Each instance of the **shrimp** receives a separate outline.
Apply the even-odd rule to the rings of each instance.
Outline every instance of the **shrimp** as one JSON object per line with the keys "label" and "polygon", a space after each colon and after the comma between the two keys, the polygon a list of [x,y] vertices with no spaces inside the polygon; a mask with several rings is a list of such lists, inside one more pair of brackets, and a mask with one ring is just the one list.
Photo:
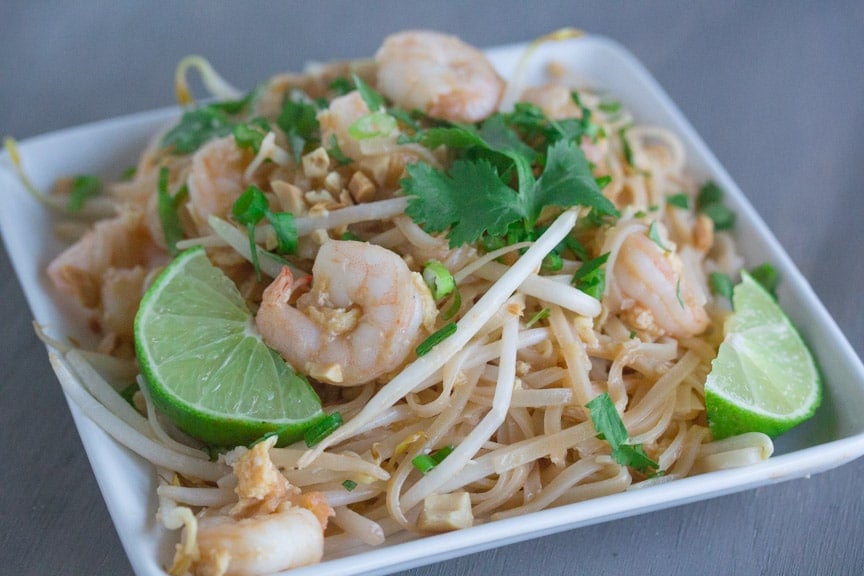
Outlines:
{"label": "shrimp", "polygon": [[199,149],[192,158],[191,167],[187,182],[189,193],[189,210],[201,231],[209,231],[209,227],[206,223],[210,215],[224,218],[231,210],[234,203],[247,186],[244,180],[244,169],[251,159],[246,153],[237,146],[233,137],[229,135],[209,142]]}
{"label": "shrimp", "polygon": [[142,211],[131,209],[125,209],[113,218],[99,221],[75,243],[58,255],[47,267],[47,276],[62,294],[73,297],[75,303],[83,312],[96,315],[96,328],[104,333],[107,349],[102,351],[112,352],[120,343],[132,341],[134,315],[152,270],[167,263],[169,256],[153,239]]}
{"label": "shrimp", "polygon": [[429,31],[407,31],[389,36],[375,55],[377,70],[377,87],[387,97],[398,105],[410,110],[419,109],[433,117],[458,122],[475,122],[485,119],[496,111],[505,84],[482,52],[455,37]]}
{"label": "shrimp", "polygon": [[269,458],[269,451],[277,440],[272,437],[255,445],[251,449],[239,448],[226,455],[226,462],[232,465],[238,484],[235,491],[239,499],[226,514],[224,510],[214,513],[207,512],[198,517],[195,535],[195,552],[191,562],[192,573],[198,576],[257,576],[320,562],[323,552],[323,534],[333,510],[320,493],[300,494],[299,489],[291,485]]}
{"label": "shrimp", "polygon": [[606,302],[614,312],[620,312],[630,319],[635,328],[659,335],[668,334],[677,338],[688,337],[702,332],[708,325],[709,319],[705,309],[707,297],[703,288],[693,276],[691,266],[685,266],[682,255],[670,249],[664,249],[642,232],[633,232],[628,235],[621,245],[613,266],[612,283],[608,288]]}
{"label": "shrimp", "polygon": [[382,247],[361,242],[331,240],[322,245],[314,262],[311,291],[299,297],[295,308],[288,303],[296,284],[288,267],[265,289],[256,320],[258,329],[266,343],[278,351],[291,365],[317,379],[341,386],[353,386],[368,382],[399,367],[409,355],[424,326],[434,320],[435,308],[431,294],[419,274],[412,272],[398,255]]}

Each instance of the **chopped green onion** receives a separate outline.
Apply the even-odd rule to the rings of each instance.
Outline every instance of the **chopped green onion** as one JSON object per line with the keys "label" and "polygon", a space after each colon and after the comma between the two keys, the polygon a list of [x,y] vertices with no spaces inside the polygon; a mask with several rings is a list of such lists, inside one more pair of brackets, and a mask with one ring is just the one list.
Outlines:
{"label": "chopped green onion", "polygon": [[436,301],[453,292],[456,287],[455,281],[450,271],[440,262],[436,260],[430,260],[424,265],[423,276],[424,280],[432,292],[432,296]]}
{"label": "chopped green onion", "polygon": [[304,432],[304,440],[307,446],[311,448],[319,443],[337,429],[343,424],[343,419],[340,412],[334,412],[329,414]]}
{"label": "chopped green onion", "polygon": [[73,178],[71,191],[67,206],[68,212],[77,212],[83,209],[84,205],[87,200],[100,194],[102,190],[102,182],[97,176],[91,175],[78,175]]}
{"label": "chopped green onion", "polygon": [[342,486],[349,492],[353,491],[357,486],[358,484],[354,481],[349,479],[344,481],[343,480]]}
{"label": "chopped green onion", "polygon": [[458,289],[453,292],[451,303],[448,308],[440,313],[441,319],[445,321],[449,320],[455,316],[461,308],[462,301],[460,291],[459,293]]}
{"label": "chopped green onion", "polygon": [[425,474],[432,470],[436,465],[435,461],[429,455],[425,454],[421,454],[412,459],[412,463],[414,467],[422,473]]}
{"label": "chopped green onion", "polygon": [[346,231],[341,234],[341,240],[346,241],[359,241],[361,240],[359,236],[350,231]]}
{"label": "chopped green onion", "polygon": [[525,327],[529,328],[541,320],[547,318],[550,314],[550,309],[545,307],[539,311],[532,316],[526,323]]}
{"label": "chopped green onion", "polygon": [[623,127],[618,130],[618,134],[621,140],[622,148],[623,153],[626,161],[630,166],[634,166],[632,149],[628,140],[626,134],[627,127]]}
{"label": "chopped green onion", "polygon": [[357,120],[349,127],[348,132],[350,136],[358,140],[368,139],[378,137],[387,136],[394,132],[397,128],[397,124],[395,118],[387,113],[382,111],[378,111],[363,116]]}
{"label": "chopped green onion", "polygon": [[613,100],[603,100],[598,105],[598,109],[602,111],[607,114],[615,114],[621,111],[622,107],[620,102]]}
{"label": "chopped green onion", "polygon": [[437,345],[456,332],[457,326],[455,322],[450,322],[432,334],[425,340],[416,347],[415,352],[417,356],[423,356],[428,353]]}
{"label": "chopped green onion", "polygon": [[412,459],[412,463],[417,470],[424,474],[426,474],[439,464],[454,451],[454,447],[451,445],[447,445],[429,454],[422,454]]}

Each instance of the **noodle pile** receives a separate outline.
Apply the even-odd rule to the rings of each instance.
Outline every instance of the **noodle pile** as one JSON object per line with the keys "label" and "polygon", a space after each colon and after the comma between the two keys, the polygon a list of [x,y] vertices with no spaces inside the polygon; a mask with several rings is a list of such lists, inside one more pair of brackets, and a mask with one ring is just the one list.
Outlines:
{"label": "noodle pile", "polygon": [[[457,329],[424,355],[410,354],[396,371],[354,387],[335,386],[311,373],[327,413],[339,412],[346,423],[311,449],[302,444],[269,448],[269,458],[287,482],[303,494],[319,494],[333,510],[324,538],[324,559],[418,534],[452,530],[765,459],[773,450],[767,437],[754,433],[712,443],[706,422],[703,386],[721,338],[725,308],[708,290],[708,272],[736,273],[742,264],[730,236],[696,208],[700,185],[687,173],[684,149],[675,135],[661,128],[640,125],[610,96],[578,86],[561,64],[548,65],[549,85],[505,88],[555,120],[589,119],[594,131],[578,142],[618,216],[597,220],[586,207],[549,207],[542,212],[536,237],[501,243],[450,245],[445,233],[431,233],[407,215],[402,183],[408,166],[419,161],[444,170],[453,162],[452,151],[390,136],[351,139],[340,104],[352,104],[336,87],[353,74],[376,90],[376,62],[363,61],[319,66],[302,75],[277,76],[256,89],[238,118],[270,120],[257,150],[236,146],[233,135],[215,135],[194,152],[180,153],[159,135],[144,153],[131,180],[113,184],[99,203],[110,202],[116,214],[98,222],[48,268],[52,279],[90,313],[101,340],[96,352],[86,352],[43,337],[53,347],[52,360],[65,390],[93,420],[124,445],[154,463],[158,472],[159,517],[168,529],[184,528],[172,574],[199,570],[196,532],[199,520],[239,504],[236,461],[250,450],[241,447],[216,458],[159,416],[142,384],[136,396],[138,411],[117,394],[137,373],[133,356],[132,319],[142,294],[171,257],[159,213],[159,172],[167,173],[167,189],[176,197],[182,236],[176,248],[204,245],[211,260],[233,280],[254,311],[284,263],[259,256],[262,281],[258,281],[245,228],[235,222],[229,209],[241,190],[254,183],[263,192],[273,210],[293,213],[298,236],[296,252],[286,258],[296,277],[307,274],[322,243],[349,238],[382,246],[398,254],[414,272],[433,259],[452,273],[460,301],[451,296],[438,302],[416,342],[453,322]],[[587,404],[605,392],[625,425],[630,445],[640,445],[654,466],[643,468],[622,463],[598,432]],[[276,120],[289,99],[319,105],[320,138],[284,131]],[[587,263],[602,256],[603,283],[592,293],[573,280]],[[278,240],[272,226],[262,222],[255,231],[258,251],[274,251]],[[224,81],[207,83],[221,96],[238,97]],[[422,473],[416,460],[444,454]],[[414,115],[420,126],[434,125],[434,118]],[[396,132],[412,133],[401,119]],[[216,74],[198,62],[210,79]],[[72,235],[81,227],[64,225]]]}

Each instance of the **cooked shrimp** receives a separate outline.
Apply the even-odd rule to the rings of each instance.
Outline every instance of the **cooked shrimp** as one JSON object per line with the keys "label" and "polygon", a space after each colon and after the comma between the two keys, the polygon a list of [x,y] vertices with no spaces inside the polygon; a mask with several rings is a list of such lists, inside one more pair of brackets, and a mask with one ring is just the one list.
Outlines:
{"label": "cooked shrimp", "polygon": [[194,154],[188,179],[189,201],[190,212],[201,230],[210,230],[206,220],[211,214],[224,219],[230,212],[234,203],[244,190],[247,184],[244,180],[244,169],[251,159],[246,153],[237,146],[233,137],[229,135],[209,142],[203,146]]}
{"label": "cooked shrimp", "polygon": [[[114,341],[113,335],[131,343],[134,314],[145,288],[145,282],[151,270],[166,263],[169,259],[168,255],[152,238],[143,213],[137,210],[125,210],[117,216],[98,222],[74,244],[57,256],[47,267],[48,276],[56,288],[65,295],[73,297],[76,304],[87,313],[96,313],[97,326],[110,341]],[[114,348],[116,344],[108,344],[109,348]]]}
{"label": "cooked shrimp", "polygon": [[399,367],[411,352],[431,311],[435,310],[431,295],[419,274],[412,272],[398,255],[382,247],[355,241],[328,241],[320,249],[313,266],[311,291],[301,296],[294,307],[288,303],[296,284],[288,267],[265,289],[256,322],[265,342],[278,351],[295,368],[319,380],[342,386],[351,386],[368,382]]}
{"label": "cooked shrimp", "polygon": [[301,495],[299,490],[288,482],[269,458],[269,449],[275,444],[276,438],[272,437],[248,449],[240,448],[226,457],[226,461],[236,460],[232,464],[239,485],[234,489],[240,500],[226,513],[205,513],[198,518],[195,538],[197,557],[192,564],[192,572],[198,576],[254,576],[276,572],[319,562],[323,554],[323,534],[333,510],[321,496],[316,493]]}
{"label": "cooked shrimp", "polygon": [[476,122],[484,119],[496,111],[505,84],[483,53],[455,37],[429,31],[406,31],[388,37],[375,56],[377,67],[377,88],[396,104],[409,110],[418,109],[433,117],[458,122]]}
{"label": "cooked shrimp", "polygon": [[255,576],[272,573],[319,562],[323,554],[323,531],[314,514],[310,510],[285,503],[275,513],[236,520],[226,515],[205,516],[198,519],[197,541],[200,558],[193,566],[193,573],[199,576]]}
{"label": "cooked shrimp", "polygon": [[675,337],[688,337],[702,332],[710,321],[705,309],[707,297],[699,282],[690,275],[682,264],[681,256],[673,250],[665,250],[640,230],[629,234],[623,242],[614,263],[611,283],[607,291],[607,304],[616,312],[620,312],[638,329],[661,335],[665,333]]}

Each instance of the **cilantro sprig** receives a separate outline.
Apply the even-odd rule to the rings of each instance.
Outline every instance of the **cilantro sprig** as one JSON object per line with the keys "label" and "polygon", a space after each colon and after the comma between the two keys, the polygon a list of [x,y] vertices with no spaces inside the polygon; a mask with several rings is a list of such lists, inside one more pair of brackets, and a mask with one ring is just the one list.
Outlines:
{"label": "cilantro sprig", "polygon": [[[588,206],[604,214],[618,214],[613,204],[601,194],[583,152],[575,143],[561,140],[549,147],[544,168],[539,178],[534,177],[529,156],[503,132],[487,132],[495,138],[492,143],[479,134],[466,129],[441,129],[434,137],[452,144],[458,139],[488,154],[475,160],[456,160],[448,171],[439,170],[424,163],[413,164],[407,167],[409,177],[402,180],[402,187],[409,199],[406,213],[430,232],[442,232],[449,229],[448,235],[450,247],[476,242],[483,235],[504,235],[513,222],[522,222],[527,231],[534,227],[544,207],[552,205],[566,208],[575,205]],[[501,178],[507,176],[488,158],[490,152],[508,159],[516,173],[517,189],[513,189]]]}
{"label": "cilantro sprig", "polygon": [[608,393],[604,392],[586,404],[596,431],[604,439],[608,442],[612,450],[612,458],[621,465],[628,466],[644,473],[649,473],[652,469],[657,470],[660,466],[647,455],[641,445],[631,443],[625,426]]}
{"label": "cilantro sprig", "polygon": [[284,254],[291,254],[295,252],[297,247],[298,237],[293,215],[288,212],[275,212],[270,211],[268,202],[263,192],[256,185],[250,185],[235,202],[232,208],[232,213],[237,222],[246,227],[249,239],[251,256],[257,279],[261,281],[261,273],[255,236],[255,228],[262,219],[266,218],[273,227],[277,238],[277,252]]}

